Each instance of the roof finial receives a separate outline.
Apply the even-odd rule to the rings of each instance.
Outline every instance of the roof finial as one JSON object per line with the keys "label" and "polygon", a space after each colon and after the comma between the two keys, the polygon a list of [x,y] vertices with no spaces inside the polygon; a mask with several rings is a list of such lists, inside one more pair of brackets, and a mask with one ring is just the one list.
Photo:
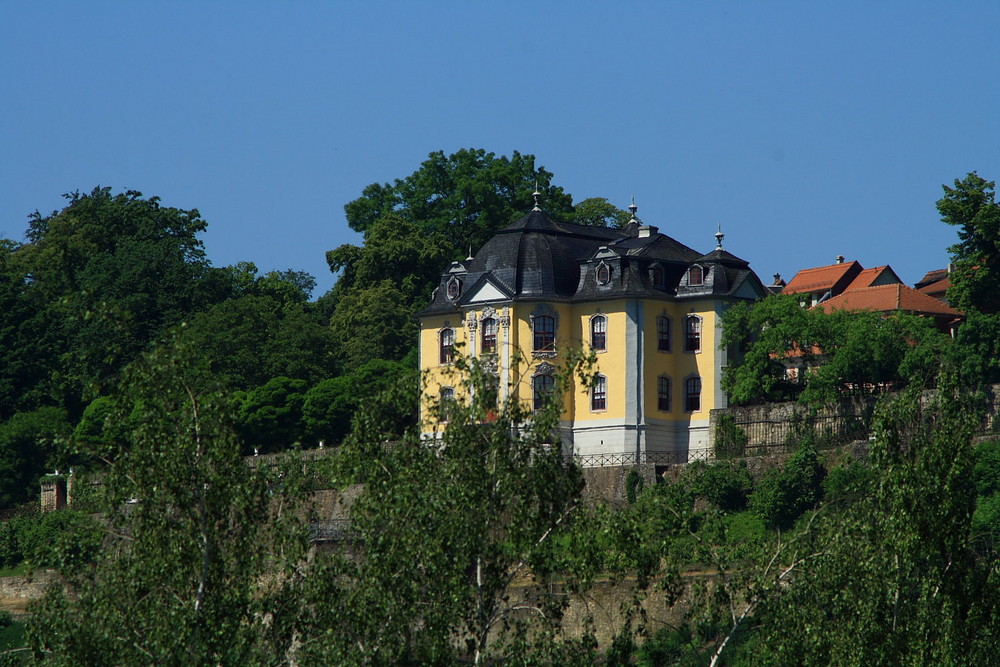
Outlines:
{"label": "roof finial", "polygon": [[721,231],[721,221],[718,225],[718,230],[715,235],[717,242],[717,249],[722,250],[722,242],[725,235]]}
{"label": "roof finial", "polygon": [[538,189],[538,182],[536,177],[535,184],[535,191],[531,194],[534,198],[534,206],[533,211],[541,211],[540,204],[539,206],[539,201],[541,194]]}
{"label": "roof finial", "polygon": [[628,222],[638,222],[636,214],[638,208],[635,202],[634,192],[631,197],[631,203],[628,207],[631,213],[631,218]]}
{"label": "roof finial", "polygon": [[466,261],[472,261],[474,258],[471,251],[471,244],[469,244],[468,249],[469,247],[468,253],[468,257],[467,255]]}

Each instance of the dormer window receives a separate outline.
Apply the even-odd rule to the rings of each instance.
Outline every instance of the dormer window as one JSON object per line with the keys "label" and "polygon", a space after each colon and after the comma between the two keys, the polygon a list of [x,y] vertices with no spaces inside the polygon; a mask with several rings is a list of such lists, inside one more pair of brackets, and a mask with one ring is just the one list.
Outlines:
{"label": "dormer window", "polygon": [[666,285],[665,274],[664,270],[661,266],[657,265],[650,270],[650,275],[652,286],[656,289],[665,289]]}
{"label": "dormer window", "polygon": [[702,267],[697,265],[689,267],[688,274],[688,285],[691,286],[704,285],[704,272]]}
{"label": "dormer window", "polygon": [[611,279],[611,270],[609,266],[603,262],[597,267],[596,276],[596,280],[599,285],[607,285]]}
{"label": "dormer window", "polygon": [[450,300],[455,300],[461,295],[461,282],[457,277],[452,277],[447,284],[447,295]]}

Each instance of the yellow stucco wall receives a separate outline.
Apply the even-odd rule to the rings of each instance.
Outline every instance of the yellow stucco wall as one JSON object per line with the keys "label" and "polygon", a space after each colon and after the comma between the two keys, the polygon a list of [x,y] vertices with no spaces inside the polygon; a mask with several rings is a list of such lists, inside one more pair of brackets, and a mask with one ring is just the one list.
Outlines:
{"label": "yellow stucco wall", "polygon": [[[538,302],[521,302],[510,304],[506,313],[510,318],[510,328],[497,326],[497,358],[502,367],[509,356],[511,367],[506,377],[511,395],[529,403],[533,399],[532,378],[539,364],[548,363],[560,371],[569,350],[590,351],[591,317],[598,313],[607,317],[607,351],[597,353],[594,371],[607,378],[607,409],[596,412],[591,410],[590,396],[577,381],[565,397],[564,418],[579,423],[625,419],[629,368],[637,363],[637,358],[626,358],[629,307],[641,315],[643,368],[639,374],[643,387],[643,415],[651,420],[686,421],[707,416],[714,407],[714,388],[718,373],[716,300],[678,303],[647,300],[640,305],[618,300],[574,304],[547,302],[544,306],[557,316],[555,355],[534,355],[531,314],[540,311]],[[460,399],[461,391],[453,367],[439,364],[439,332],[448,325],[454,330],[458,353],[479,352],[480,340],[470,341],[463,319],[469,316],[467,311],[463,314],[424,317],[421,322],[420,361],[426,385],[424,408],[429,397],[438,397],[441,386],[452,386]],[[690,314],[702,317],[701,348],[697,353],[685,352],[684,318]],[[684,383],[692,375],[698,375],[702,380],[701,409],[695,413],[685,412]],[[658,352],[656,318],[664,313],[671,318],[671,352]],[[658,410],[657,379],[662,373],[671,378],[672,409],[668,412]],[[475,307],[476,320],[482,316],[482,307]]]}

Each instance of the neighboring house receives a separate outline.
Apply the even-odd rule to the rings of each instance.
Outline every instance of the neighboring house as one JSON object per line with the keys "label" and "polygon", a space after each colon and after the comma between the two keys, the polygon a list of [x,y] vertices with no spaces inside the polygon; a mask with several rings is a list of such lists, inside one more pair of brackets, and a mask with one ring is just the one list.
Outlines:
{"label": "neighboring house", "polygon": [[865,270],[856,260],[845,264],[843,256],[837,256],[837,264],[800,270],[781,291],[782,294],[800,294],[803,305],[810,307],[851,290],[881,285],[896,284],[902,282],[888,265]]}
{"label": "neighboring house", "polygon": [[954,336],[960,323],[965,317],[963,313],[928,295],[902,284],[889,284],[851,290],[820,303],[816,307],[828,312],[838,309],[849,310],[871,310],[888,314],[902,312],[932,318],[940,331]]}
{"label": "neighboring house", "polygon": [[914,289],[921,293],[948,304],[947,295],[947,291],[950,286],[950,274],[952,268],[950,264],[947,269],[934,270],[930,271],[914,285]]}
{"label": "neighboring house", "polygon": [[561,223],[551,220],[537,205],[530,213],[494,235],[471,259],[450,264],[428,307],[420,313],[420,365],[428,382],[421,413],[437,398],[462,400],[461,389],[448,374],[455,351],[484,361],[496,374],[501,400],[514,399],[541,407],[553,388],[553,375],[569,350],[594,351],[596,379],[588,392],[577,377],[564,399],[561,427],[564,449],[578,455],[622,455],[642,458],[647,454],[668,453],[683,461],[689,449],[708,446],[709,411],[728,405],[719,383],[727,352],[719,349],[721,314],[730,302],[761,298],[767,291],[746,262],[721,248],[722,234],[717,234],[718,248],[705,255],[634,219],[622,230]]}

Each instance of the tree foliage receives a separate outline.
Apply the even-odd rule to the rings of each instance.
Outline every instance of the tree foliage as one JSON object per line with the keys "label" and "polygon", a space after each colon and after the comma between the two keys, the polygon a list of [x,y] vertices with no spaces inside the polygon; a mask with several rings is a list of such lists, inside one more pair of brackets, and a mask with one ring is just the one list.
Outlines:
{"label": "tree foliage", "polygon": [[[950,341],[948,337],[936,331],[927,319],[901,313],[888,316],[876,312],[835,310],[831,313],[801,307],[793,295],[768,297],[758,302],[736,304],[724,313],[722,345],[734,351],[735,362],[724,370],[723,386],[730,400],[737,404],[798,399],[807,402],[825,402],[845,395],[868,393],[872,388],[889,386],[900,388],[910,382],[926,385],[931,384]],[[799,368],[798,378],[786,378],[786,368]]]}
{"label": "tree foliage", "polygon": [[464,655],[476,663],[503,657],[503,642],[489,645],[491,634],[520,625],[521,613],[553,631],[563,599],[544,595],[519,599],[510,588],[515,579],[531,574],[544,580],[548,573],[539,557],[575,509],[582,483],[579,470],[563,457],[558,440],[552,436],[558,421],[556,401],[550,409],[531,415],[516,400],[497,405],[493,381],[474,364],[465,380],[453,382],[465,398],[433,407],[429,420],[448,419],[436,440],[422,442],[412,430],[390,448],[385,446],[379,417],[367,410],[344,447],[345,461],[352,465],[354,479],[365,482],[365,490],[353,507],[352,518],[364,550],[364,559],[334,560],[314,577],[308,599],[325,604],[310,604],[301,629],[303,660],[351,664],[444,664]]}
{"label": "tree foliage", "polygon": [[873,457],[879,480],[873,492],[860,498],[832,521],[818,520],[784,556],[788,585],[775,587],[757,615],[758,647],[768,647],[756,655],[753,664],[816,664],[871,665],[976,664],[990,661],[996,650],[994,621],[998,602],[996,572],[973,552],[970,527],[975,496],[972,474],[973,450],[968,444],[978,425],[978,409],[952,385],[944,386],[936,399],[922,401],[914,390],[888,403],[880,413]]}
{"label": "tree foliage", "polygon": [[74,600],[55,590],[37,606],[29,628],[29,640],[36,658],[51,664],[267,664],[283,654],[288,644],[275,642],[268,619],[284,611],[274,606],[285,563],[297,563],[303,554],[301,542],[290,539],[288,511],[296,497],[294,477],[284,477],[282,503],[272,507],[263,470],[246,465],[228,415],[233,403],[215,388],[206,368],[189,355],[169,351],[149,355],[132,365],[119,394],[118,419],[135,424],[123,448],[102,447],[97,453],[111,461],[105,480],[105,514],[110,541],[96,565],[73,578]]}
{"label": "tree foliage", "polygon": [[949,302],[955,307],[965,311],[976,311],[984,313],[1000,313],[1000,214],[1000,204],[995,203],[995,183],[984,179],[975,172],[970,172],[963,180],[954,180],[954,187],[942,186],[945,195],[936,203],[943,222],[958,227],[959,242],[949,248],[955,269],[950,273]]}
{"label": "tree foliage", "polygon": [[416,331],[412,316],[426,304],[447,262],[464,259],[501,229],[529,211],[533,205],[532,193],[536,187],[542,192],[545,212],[559,219],[569,220],[573,212],[570,196],[551,184],[552,173],[535,166],[535,157],[514,152],[509,158],[478,149],[462,149],[450,155],[434,151],[411,176],[389,183],[368,185],[360,197],[344,206],[349,226],[364,235],[363,246],[344,245],[326,254],[331,270],[340,274],[330,296],[335,306],[331,321],[344,350],[348,369],[355,368],[374,358],[400,360],[414,345]]}

